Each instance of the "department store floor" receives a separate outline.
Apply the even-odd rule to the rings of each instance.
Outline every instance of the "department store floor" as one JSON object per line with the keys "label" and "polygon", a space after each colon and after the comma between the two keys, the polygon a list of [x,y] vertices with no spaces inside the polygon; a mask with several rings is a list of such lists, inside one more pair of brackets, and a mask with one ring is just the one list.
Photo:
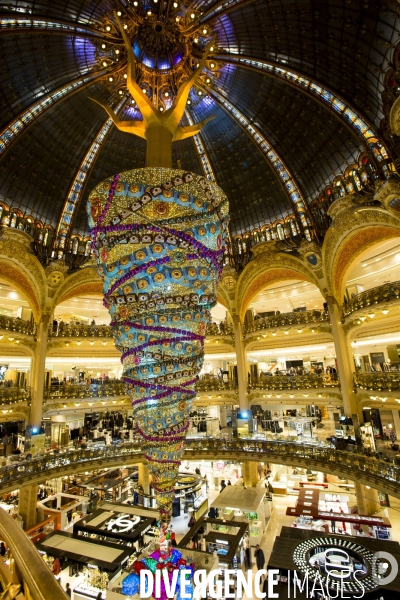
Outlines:
{"label": "department store floor", "polygon": [[[296,506],[297,495],[292,494],[284,495],[272,494],[272,511],[266,525],[266,529],[261,541],[260,546],[264,553],[265,559],[265,568],[267,568],[275,539],[280,534],[282,526],[292,527],[294,522],[294,518],[286,514],[287,508]],[[400,500],[389,496],[390,507],[384,508],[380,511],[374,514],[374,516],[386,517],[391,522],[391,539],[400,542]],[[173,519],[173,526],[178,542],[182,539],[183,535],[187,533],[188,529],[188,523],[190,516],[184,515]],[[210,507],[221,491],[208,488],[207,493]],[[343,492],[343,488],[339,487],[334,484],[329,484],[329,487],[324,490],[326,492],[336,493]],[[251,547],[252,567],[253,575],[257,570],[253,553],[256,548]],[[200,464],[196,463],[185,463],[189,471],[193,471]],[[347,492],[349,496],[349,503],[357,504],[355,494]],[[288,473],[293,472],[293,468],[289,467],[285,467]],[[235,485],[243,485],[242,479],[239,479]],[[202,470],[202,465],[199,466],[203,474],[207,469]],[[248,597],[244,594],[242,599],[247,600]],[[252,598],[257,597],[253,594]],[[335,532],[338,533],[338,527]]]}

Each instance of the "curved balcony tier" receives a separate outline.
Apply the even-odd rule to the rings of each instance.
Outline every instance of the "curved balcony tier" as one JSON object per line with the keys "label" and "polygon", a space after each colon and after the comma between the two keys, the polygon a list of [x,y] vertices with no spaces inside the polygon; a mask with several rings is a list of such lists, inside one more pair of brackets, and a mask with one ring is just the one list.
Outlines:
{"label": "curved balcony tier", "polygon": [[376,391],[385,390],[391,391],[400,389],[400,371],[398,372],[392,372],[354,373],[354,383],[357,388]]}
{"label": "curved balcony tier", "polygon": [[400,280],[392,283],[389,283],[369,289],[355,296],[342,306],[342,312],[344,318],[355,312],[363,309],[368,310],[374,305],[386,303],[400,298]]}
{"label": "curved balcony tier", "polygon": [[[275,439],[243,439],[218,438],[186,439],[184,460],[213,460],[217,459],[239,461],[257,461],[261,460],[273,463],[297,466],[335,475],[365,484],[400,498],[400,467],[388,462],[365,455],[356,451],[352,452],[337,450],[316,440],[315,444],[309,443],[301,443],[280,436]],[[56,478],[88,470],[146,462],[141,451],[139,439],[128,443],[91,448],[57,451],[26,461],[17,462],[13,465],[0,468],[0,494],[14,490],[24,484],[39,483],[46,479]]]}
{"label": "curved balcony tier", "polygon": [[330,323],[330,317],[328,311],[322,311],[314,310],[312,311],[304,311],[276,314],[272,316],[259,318],[255,320],[253,324],[244,326],[243,333],[246,334],[273,328],[289,328],[299,326],[311,325],[321,323]]}

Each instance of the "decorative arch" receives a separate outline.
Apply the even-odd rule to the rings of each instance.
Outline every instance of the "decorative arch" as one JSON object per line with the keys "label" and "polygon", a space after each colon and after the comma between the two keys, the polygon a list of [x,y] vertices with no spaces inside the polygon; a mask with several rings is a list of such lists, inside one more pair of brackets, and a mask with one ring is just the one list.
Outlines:
{"label": "decorative arch", "polygon": [[76,296],[86,294],[94,294],[103,295],[102,283],[97,271],[93,268],[86,268],[75,273],[66,278],[59,290],[54,300],[53,309],[59,304]]}
{"label": "decorative arch", "polygon": [[8,258],[0,257],[0,272],[1,278],[5,280],[23,294],[26,298],[33,312],[34,318],[36,321],[40,321],[40,300],[34,283],[28,275],[24,271],[24,270]]}
{"label": "decorative arch", "polygon": [[[264,256],[260,255],[258,264],[251,265],[251,269],[245,269],[239,281],[238,289],[237,302],[238,311],[242,321],[249,304],[254,297],[265,287],[274,283],[291,279],[306,281],[315,285],[320,289],[318,283],[313,276],[300,261],[286,257],[276,256],[273,261],[277,264],[265,264]],[[261,263],[264,263],[264,268]]]}
{"label": "decorative arch", "polygon": [[344,288],[346,280],[346,275],[353,266],[357,259],[360,260],[362,255],[366,253],[373,246],[379,243],[395,237],[400,237],[400,227],[386,226],[382,225],[380,226],[368,226],[358,230],[349,234],[341,244],[338,251],[335,256],[332,269],[333,277],[333,289],[335,297],[342,298],[344,293]]}

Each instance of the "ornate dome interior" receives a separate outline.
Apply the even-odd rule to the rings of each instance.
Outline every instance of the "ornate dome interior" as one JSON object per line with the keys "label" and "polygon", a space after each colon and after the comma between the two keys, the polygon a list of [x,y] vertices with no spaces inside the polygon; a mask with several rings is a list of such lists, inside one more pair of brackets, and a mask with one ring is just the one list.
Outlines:
{"label": "ornate dome interior", "polygon": [[358,193],[359,202],[367,202],[375,181],[393,176],[400,147],[388,124],[390,109],[400,89],[397,48],[400,7],[395,0],[346,0],[253,0],[176,0],[18,0],[1,4],[2,85],[1,90],[0,202],[9,219],[29,219],[34,230],[48,231],[44,240],[51,240],[53,257],[75,239],[77,244],[89,239],[85,205],[89,192],[100,181],[116,172],[145,166],[145,141],[117,130],[95,99],[112,108],[125,120],[142,118],[126,87],[126,53],[116,19],[118,14],[137,58],[137,82],[160,110],[167,110],[180,83],[195,67],[207,43],[215,36],[213,48],[202,74],[190,93],[183,124],[189,125],[214,115],[197,137],[174,143],[173,166],[204,174],[218,183],[228,195],[231,209],[230,231],[237,255],[246,252],[246,238],[280,239],[292,250],[302,238],[322,240],[329,223],[328,208],[333,199],[350,191]]}

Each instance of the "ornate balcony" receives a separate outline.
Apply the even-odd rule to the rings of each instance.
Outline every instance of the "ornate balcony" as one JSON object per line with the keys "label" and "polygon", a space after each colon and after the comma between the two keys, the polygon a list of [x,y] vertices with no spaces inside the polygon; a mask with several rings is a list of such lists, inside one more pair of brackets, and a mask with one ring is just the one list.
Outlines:
{"label": "ornate balcony", "polygon": [[340,384],[337,379],[333,379],[329,376],[320,376],[311,374],[291,376],[283,375],[266,376],[255,379],[253,378],[250,383],[250,388],[255,389],[275,390],[292,389],[305,389],[331,387],[336,387]]}
{"label": "ornate balcony", "polygon": [[343,318],[359,310],[366,309],[366,310],[370,309],[373,305],[386,303],[400,298],[400,280],[392,283],[388,283],[365,291],[355,296],[342,306],[342,310]]}
{"label": "ornate balcony", "polygon": [[56,331],[53,327],[49,327],[49,336],[52,337],[78,338],[87,337],[112,338],[113,336],[112,328],[108,325],[71,325],[60,322]]}
{"label": "ornate balcony", "polygon": [[373,390],[377,391],[384,390],[400,390],[400,372],[376,372],[366,373],[362,373],[354,373],[353,377],[355,386],[362,389]]}
{"label": "ornate balcony", "polygon": [[29,321],[23,320],[19,318],[9,317],[0,314],[0,329],[31,335],[36,332],[36,324]]}
{"label": "ornate balcony", "polygon": [[100,398],[126,395],[126,384],[119,380],[116,380],[105,383],[67,385],[53,385],[44,389],[44,399],[62,399],[85,398]]}
{"label": "ornate balcony", "polygon": [[196,392],[199,393],[211,391],[231,391],[237,389],[237,380],[230,380],[227,382],[222,381],[218,379],[202,379],[197,381],[196,386]]}
{"label": "ornate balcony", "polygon": [[0,406],[7,405],[12,405],[24,402],[30,405],[31,397],[31,391],[30,387],[23,388],[13,387],[8,387],[0,386]]}
{"label": "ornate balcony", "polygon": [[[73,325],[60,322],[56,330],[52,324],[49,328],[49,336],[52,337],[77,338],[86,337],[95,337],[112,338],[113,336],[112,328],[108,325],[87,325],[83,324],[79,325]],[[218,324],[212,323],[207,326],[206,334],[210,336],[217,335],[233,335],[233,326],[222,323]]]}
{"label": "ornate balcony", "polygon": [[[278,439],[238,438],[206,438],[186,440],[185,460],[217,459],[242,461],[247,460],[263,460],[268,462],[298,466],[333,474],[366,484],[400,498],[400,466],[357,452],[339,451],[317,440],[301,443],[291,438],[284,438],[279,436]],[[26,461],[22,460],[10,466],[0,468],[0,493],[5,493],[26,483],[31,483],[91,469],[95,469],[124,464],[134,464],[145,460],[141,451],[139,439],[129,443],[76,450],[57,451]]]}
{"label": "ornate balcony", "polygon": [[312,310],[314,311],[293,312],[278,314],[268,317],[263,317],[255,320],[253,324],[248,326],[244,326],[244,332],[245,334],[272,328],[287,328],[299,326],[315,325],[319,323],[326,323],[330,321],[329,313],[325,311]]}

